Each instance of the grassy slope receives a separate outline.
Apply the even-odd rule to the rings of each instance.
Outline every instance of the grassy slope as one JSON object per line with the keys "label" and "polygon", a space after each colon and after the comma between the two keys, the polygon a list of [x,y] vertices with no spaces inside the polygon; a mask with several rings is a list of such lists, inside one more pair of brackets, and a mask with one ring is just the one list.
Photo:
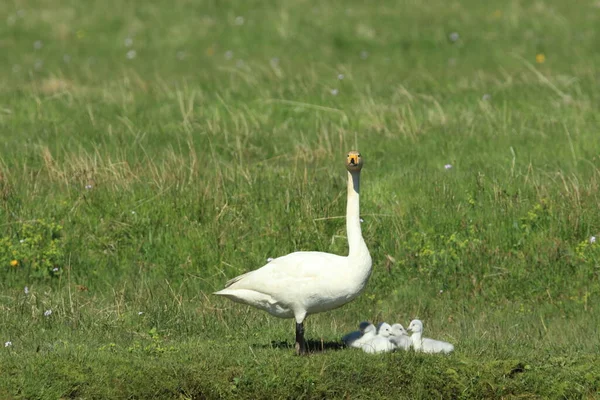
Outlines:
{"label": "grassy slope", "polygon": [[[39,1],[0,3],[0,15],[7,16],[0,26],[0,247],[0,340],[13,343],[0,351],[0,398],[43,398],[352,397],[442,398],[547,397],[592,398],[600,391],[598,313],[600,248],[588,243],[599,231],[598,63],[599,7],[589,0],[573,6],[562,2],[386,2],[371,7],[359,2],[235,2],[171,2],[63,1],[58,5]],[[330,349],[302,359],[291,355],[292,324],[208,295],[228,278],[263,264],[266,258],[301,249],[345,253],[344,206],[343,152],[358,146],[366,159],[362,203],[364,233],[374,258],[374,272],[365,293],[348,307],[307,319],[307,335]],[[338,338],[364,319],[406,323],[416,315],[425,321],[428,334],[456,343],[456,354],[446,357],[399,354],[372,356],[349,350],[335,351]],[[458,42],[448,39],[451,32],[459,32]]]}

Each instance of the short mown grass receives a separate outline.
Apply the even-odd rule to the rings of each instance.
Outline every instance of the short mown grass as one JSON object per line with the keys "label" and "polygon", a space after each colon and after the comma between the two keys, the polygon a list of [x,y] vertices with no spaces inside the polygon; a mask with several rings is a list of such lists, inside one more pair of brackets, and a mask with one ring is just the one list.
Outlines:
{"label": "short mown grass", "polygon": [[[372,5],[357,1],[196,2],[42,1],[0,3],[0,209],[0,398],[594,398],[600,396],[600,284],[600,196],[598,52],[600,9],[595,2],[444,2],[383,1]],[[344,152],[358,148],[365,158],[361,202],[364,235],[375,263],[366,291],[352,303],[329,313],[310,316],[305,324],[313,353],[306,358],[293,356],[293,323],[210,295],[228,279],[264,264],[266,259],[302,249],[346,253]],[[457,351],[449,356],[396,353],[373,356],[341,347],[340,338],[364,320],[405,323],[417,317],[425,322],[426,335],[453,342]]]}

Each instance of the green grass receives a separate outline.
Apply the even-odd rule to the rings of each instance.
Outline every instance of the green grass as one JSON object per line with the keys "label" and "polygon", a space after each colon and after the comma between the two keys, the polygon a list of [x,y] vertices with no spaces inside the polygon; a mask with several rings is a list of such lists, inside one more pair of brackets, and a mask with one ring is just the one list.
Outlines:
{"label": "green grass", "polygon": [[[600,243],[590,243],[590,236],[600,236],[600,172],[598,50],[600,9],[595,1],[564,2],[383,1],[371,6],[359,1],[188,2],[46,1],[0,3],[0,286],[0,341],[13,343],[0,349],[0,398],[585,398],[600,397]],[[375,263],[366,292],[344,308],[307,318],[306,333],[315,351],[308,357],[293,356],[293,323],[211,296],[227,279],[265,264],[266,259],[302,249],[345,254],[345,151],[358,148],[364,156],[362,195],[363,232]],[[397,353],[373,356],[339,346],[339,338],[364,320],[408,323],[415,316],[425,321],[427,335],[455,343],[456,352],[449,356]]]}

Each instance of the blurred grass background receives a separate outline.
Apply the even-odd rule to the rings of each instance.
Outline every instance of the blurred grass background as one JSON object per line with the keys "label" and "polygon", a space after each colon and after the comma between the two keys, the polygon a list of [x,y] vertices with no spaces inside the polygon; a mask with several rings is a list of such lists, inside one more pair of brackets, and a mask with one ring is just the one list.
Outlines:
{"label": "blurred grass background", "polygon": [[[600,389],[598,315],[600,246],[594,241],[599,231],[598,54],[600,6],[597,2],[525,1],[384,1],[372,6],[358,1],[191,2],[49,1],[8,1],[0,4],[0,337],[5,346],[0,352],[0,398],[387,398],[594,398]],[[373,357],[349,350],[319,352],[305,359],[292,356],[293,323],[209,296],[229,278],[265,264],[266,259],[297,250],[315,250],[346,254],[344,152],[357,147],[365,158],[362,193],[363,232],[374,259],[374,271],[365,292],[351,305],[307,319],[307,337],[330,345],[363,320],[409,323],[411,318],[423,318],[427,335],[453,342],[458,350],[450,358],[401,353]]]}

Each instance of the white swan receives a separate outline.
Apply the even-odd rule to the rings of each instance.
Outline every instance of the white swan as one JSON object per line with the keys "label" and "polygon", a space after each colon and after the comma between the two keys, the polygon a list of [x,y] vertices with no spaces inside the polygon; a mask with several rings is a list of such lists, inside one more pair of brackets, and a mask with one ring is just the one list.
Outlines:
{"label": "white swan", "polygon": [[408,329],[412,332],[411,338],[413,347],[415,351],[421,351],[427,353],[449,353],[454,351],[454,346],[447,342],[426,338],[422,338],[423,326],[422,321],[418,320],[413,320],[410,324]]}
{"label": "white swan", "polygon": [[398,347],[408,351],[412,345],[412,341],[408,334],[406,330],[401,324],[398,323],[391,326],[392,334],[390,341]]}
{"label": "white swan", "polygon": [[392,329],[390,325],[384,322],[379,325],[379,326],[377,335],[372,339],[368,341],[361,346],[362,350],[366,352],[371,354],[385,352],[389,352],[394,351],[396,347],[390,340],[392,333]]}
{"label": "white swan", "polygon": [[361,348],[363,344],[372,339],[376,336],[377,330],[375,326],[371,323],[367,321],[360,323],[358,331],[354,331],[342,337],[342,340],[346,346],[350,347]]}
{"label": "white swan", "polygon": [[341,306],[351,301],[359,295],[366,285],[371,273],[372,259],[362,236],[359,209],[359,188],[360,174],[363,164],[362,156],[354,150],[347,154],[346,165],[348,172],[347,213],[346,218],[347,235],[349,246],[349,253],[347,257],[321,252],[296,252],[274,259],[262,267],[234,278],[227,282],[224,289],[213,294],[224,296],[233,301],[253,306],[281,318],[296,318],[296,353],[301,354],[306,353],[303,322],[307,315],[328,311]]}

